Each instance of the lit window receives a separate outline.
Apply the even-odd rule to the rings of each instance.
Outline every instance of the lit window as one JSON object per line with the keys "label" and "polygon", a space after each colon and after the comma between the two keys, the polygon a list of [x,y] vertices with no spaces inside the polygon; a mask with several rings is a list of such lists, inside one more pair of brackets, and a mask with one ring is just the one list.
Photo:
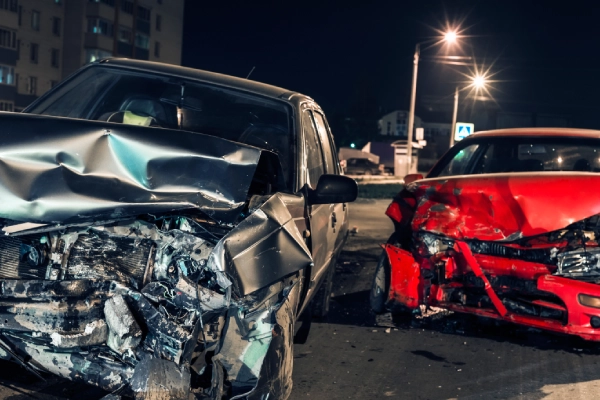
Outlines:
{"label": "lit window", "polygon": [[101,59],[106,58],[112,57],[112,53],[108,51],[97,49],[86,49],[85,62],[88,63],[96,61]]}
{"label": "lit window", "polygon": [[135,46],[143,49],[148,50],[149,48],[149,37],[140,33],[136,33],[135,38]]}
{"label": "lit window", "polygon": [[40,29],[40,13],[41,12],[33,10],[35,11],[32,11],[31,22],[31,28],[34,30],[39,31]]}
{"label": "lit window", "polygon": [[0,84],[9,85],[13,85],[15,84],[14,75],[14,67],[0,65]]}
{"label": "lit window", "polygon": [[88,18],[88,33],[99,34],[111,37],[113,36],[113,24],[109,21],[98,18]]}

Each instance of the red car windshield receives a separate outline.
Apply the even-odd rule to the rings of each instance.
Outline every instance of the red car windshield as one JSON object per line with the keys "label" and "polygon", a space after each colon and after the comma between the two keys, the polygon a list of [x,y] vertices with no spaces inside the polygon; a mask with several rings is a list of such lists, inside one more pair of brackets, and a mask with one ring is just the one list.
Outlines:
{"label": "red car windshield", "polygon": [[600,140],[574,137],[501,137],[485,138],[469,140],[459,144],[449,151],[427,176],[431,177],[499,173],[525,172],[562,171],[593,172],[600,172]]}

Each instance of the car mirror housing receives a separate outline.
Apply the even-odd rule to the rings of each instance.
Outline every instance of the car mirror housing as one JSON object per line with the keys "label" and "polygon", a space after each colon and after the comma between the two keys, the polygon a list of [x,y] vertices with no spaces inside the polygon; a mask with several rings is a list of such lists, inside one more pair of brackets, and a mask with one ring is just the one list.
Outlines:
{"label": "car mirror housing", "polygon": [[418,173],[416,174],[409,174],[404,177],[404,184],[408,184],[418,180],[423,179],[423,175]]}
{"label": "car mirror housing", "polygon": [[309,204],[328,204],[352,202],[357,198],[358,192],[358,187],[355,180],[346,176],[329,174],[324,174],[319,179],[316,189],[309,189],[308,200]]}

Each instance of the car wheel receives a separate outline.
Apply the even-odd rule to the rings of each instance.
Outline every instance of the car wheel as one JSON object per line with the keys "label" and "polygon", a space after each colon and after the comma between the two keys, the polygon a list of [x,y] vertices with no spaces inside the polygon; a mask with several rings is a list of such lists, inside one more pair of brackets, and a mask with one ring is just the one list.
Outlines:
{"label": "car wheel", "polygon": [[326,317],[329,311],[329,308],[334,276],[335,272],[335,267],[337,262],[335,257],[331,262],[328,270],[320,287],[314,297],[312,301],[311,309],[313,317],[322,318]]}
{"label": "car wheel", "polygon": [[390,266],[387,254],[385,250],[383,250],[379,258],[374,277],[370,293],[370,303],[371,309],[377,314],[385,313],[387,310],[385,306],[388,298],[390,282]]}

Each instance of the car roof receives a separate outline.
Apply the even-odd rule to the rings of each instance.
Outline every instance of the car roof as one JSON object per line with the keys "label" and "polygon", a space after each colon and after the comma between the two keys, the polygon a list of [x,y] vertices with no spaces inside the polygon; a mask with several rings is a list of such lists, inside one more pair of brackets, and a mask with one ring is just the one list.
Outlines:
{"label": "car roof", "polygon": [[571,128],[514,128],[510,129],[501,129],[477,132],[464,139],[474,139],[484,137],[503,137],[518,136],[561,137],[600,138],[600,130],[581,129]]}
{"label": "car roof", "polygon": [[100,60],[94,63],[114,67],[120,67],[129,69],[140,70],[164,74],[172,75],[219,85],[255,93],[269,97],[289,100],[292,96],[297,95],[310,99],[310,97],[299,93],[275,86],[255,81],[223,74],[196,69],[169,64],[154,62],[121,58],[111,58]]}

